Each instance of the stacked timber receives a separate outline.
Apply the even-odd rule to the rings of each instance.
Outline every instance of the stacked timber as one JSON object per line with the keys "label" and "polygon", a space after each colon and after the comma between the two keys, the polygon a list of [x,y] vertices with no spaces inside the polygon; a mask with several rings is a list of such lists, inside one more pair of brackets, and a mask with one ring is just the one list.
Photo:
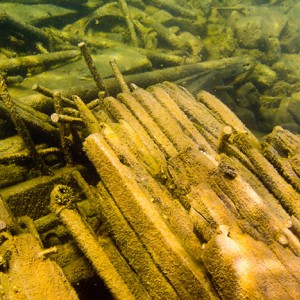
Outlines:
{"label": "stacked timber", "polygon": [[[299,137],[279,127],[261,141],[251,134],[232,112],[213,96],[205,92],[199,93],[196,99],[184,89],[167,81],[145,89],[136,87],[132,92],[124,92],[115,97],[106,97],[101,104],[101,108],[91,113],[78,97],[74,99],[90,134],[85,139],[84,150],[101,178],[95,186],[89,186],[78,173],[75,177],[92,204],[105,221],[107,231],[94,248],[91,244],[90,230],[73,210],[68,199],[69,192],[54,190],[51,197],[52,209],[68,228],[76,241],[117,299],[129,299],[128,293],[135,299],[298,299],[300,287],[300,272],[298,267],[300,262],[299,223],[300,215],[299,172]],[[104,256],[102,261],[99,257],[102,251]],[[102,263],[102,269],[96,266]],[[85,232],[87,236],[78,233]]]}
{"label": "stacked timber", "polygon": [[[2,258],[0,277],[3,295],[14,293],[30,295],[31,299],[49,299],[46,291],[27,277],[29,270],[38,266],[43,274],[55,266],[55,274],[43,275],[41,280],[53,294],[64,293],[64,299],[76,299],[75,293],[66,280],[75,286],[86,269],[71,264],[71,250],[67,246],[71,236],[82,252],[83,257],[89,261],[95,273],[105,284],[114,299],[298,299],[300,287],[300,191],[299,137],[280,127],[275,127],[272,133],[259,141],[222,102],[209,93],[202,91],[195,98],[186,89],[170,82],[163,82],[144,89],[132,84],[130,88],[119,73],[118,80],[122,91],[115,98],[102,91],[100,100],[85,104],[78,95],[69,99],[56,92],[52,95],[56,112],[51,117],[53,125],[58,124],[57,132],[60,136],[61,154],[71,171],[61,171],[65,176],[57,180],[57,171],[47,172],[47,164],[42,164],[34,145],[28,147],[28,155],[43,175],[36,179],[35,192],[31,182],[30,198],[20,186],[1,190],[3,206],[0,247]],[[2,100],[9,104],[12,120],[20,126],[20,121],[3,82]],[[97,227],[82,209],[84,201],[103,225]],[[81,156],[70,147],[69,139],[84,149]],[[64,235],[60,223],[65,226],[70,238],[59,238]],[[58,266],[49,260],[49,254],[66,273],[57,270]],[[68,106],[72,106],[73,116],[64,115]],[[41,196],[42,181],[47,186]],[[27,262],[26,268],[20,267],[22,260]],[[52,247],[43,250],[42,243]],[[78,167],[84,162],[84,172]],[[69,257],[61,263],[61,256]],[[85,161],[84,152],[90,162]],[[27,217],[17,218],[24,213]],[[50,203],[51,215],[47,209]],[[60,283],[64,288],[58,290]]]}
{"label": "stacked timber", "polygon": [[[105,219],[113,242],[131,269],[131,275],[124,273],[124,278],[137,277],[144,291],[150,299],[259,299],[297,299],[300,289],[299,256],[300,252],[299,233],[300,204],[298,163],[300,139],[279,127],[260,143],[229,110],[215,97],[203,91],[195,99],[185,90],[173,84],[166,82],[151,87],[146,90],[138,88],[131,93],[120,93],[117,98],[108,97],[104,101],[101,113],[105,112],[105,121],[100,121],[100,130],[89,135],[84,143],[84,149],[102,179],[93,190],[93,200]],[[146,299],[135,294],[136,289],[132,287],[131,291],[137,298]]]}

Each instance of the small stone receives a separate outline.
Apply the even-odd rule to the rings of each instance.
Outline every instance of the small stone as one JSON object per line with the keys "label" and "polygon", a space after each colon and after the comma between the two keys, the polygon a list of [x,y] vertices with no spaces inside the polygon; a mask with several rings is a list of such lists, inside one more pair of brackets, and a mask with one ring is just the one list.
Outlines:
{"label": "small stone", "polygon": [[270,49],[266,48],[268,45],[268,39],[271,37],[279,38],[282,32],[286,26],[288,20],[286,16],[276,8],[258,7],[251,7],[249,14],[245,17],[241,18],[233,23],[234,29],[235,29],[240,46],[249,49],[253,49],[257,48],[265,51]]}
{"label": "small stone", "polygon": [[247,83],[238,88],[236,92],[236,95],[239,106],[245,108],[255,111],[259,110],[260,104],[260,94],[255,86],[252,82],[247,82]]}
{"label": "small stone", "polygon": [[273,64],[272,68],[277,74],[279,79],[289,83],[294,83],[300,80],[300,71],[299,67],[300,63],[300,54],[283,54],[279,61],[278,61],[274,64]]}
{"label": "small stone", "polygon": [[267,88],[272,86],[278,79],[277,73],[270,67],[264,64],[257,64],[254,69],[249,79],[250,80],[257,86],[263,88]]}

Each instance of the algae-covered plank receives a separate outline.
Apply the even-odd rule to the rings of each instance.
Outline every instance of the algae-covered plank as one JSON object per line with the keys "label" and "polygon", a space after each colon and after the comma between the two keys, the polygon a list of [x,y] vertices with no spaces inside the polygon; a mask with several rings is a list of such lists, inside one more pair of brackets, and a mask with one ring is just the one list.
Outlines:
{"label": "algae-covered plank", "polygon": [[134,179],[130,171],[120,162],[118,158],[100,134],[92,134],[86,140],[84,146],[88,156],[95,166],[105,185],[114,198],[117,204],[129,223],[135,231],[143,244],[163,273],[174,287],[181,299],[200,299],[198,298],[213,299],[217,298],[210,283],[205,276],[205,272],[196,264],[192,260],[155,209],[149,198],[145,194]]}

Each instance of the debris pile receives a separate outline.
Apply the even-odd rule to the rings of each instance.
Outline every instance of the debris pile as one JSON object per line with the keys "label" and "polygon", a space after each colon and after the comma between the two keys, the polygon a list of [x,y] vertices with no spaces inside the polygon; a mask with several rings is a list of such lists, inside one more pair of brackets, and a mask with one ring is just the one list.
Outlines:
{"label": "debris pile", "polygon": [[[115,64],[115,72],[121,91],[116,97],[110,96],[107,89],[99,92],[100,99],[85,104],[77,94],[68,99],[59,93],[52,94],[56,112],[51,118],[57,125],[60,147],[51,153],[46,147],[45,152],[55,157],[55,163],[48,170],[48,174],[1,189],[1,218],[2,226],[1,237],[2,268],[0,275],[3,295],[8,296],[12,293],[27,295],[32,299],[48,299],[50,294],[65,293],[64,299],[71,299],[83,296],[82,286],[97,279],[98,295],[105,292],[117,299],[235,299],[259,297],[265,299],[297,299],[300,284],[299,261],[300,250],[299,137],[278,126],[260,142],[253,135],[225,105],[212,95],[203,91],[198,94],[196,99],[184,88],[169,82],[164,82],[142,89],[135,85],[128,86]],[[33,164],[35,172],[45,173],[45,165],[40,151],[27,145],[27,138],[14,120],[16,126],[28,150],[23,155],[7,154],[5,159],[7,167],[12,162],[25,168]],[[27,280],[32,267],[36,269],[40,282]],[[7,101],[9,94],[2,79],[1,99]],[[39,276],[49,268],[57,273]],[[27,268],[18,268],[21,260],[26,260]],[[58,282],[52,280],[53,275]]]}
{"label": "debris pile", "polygon": [[[97,1],[80,1],[77,7],[96,5],[97,9],[68,25],[61,32],[51,28],[51,33],[15,19],[6,13],[2,14],[4,22],[22,40],[28,33],[47,38],[35,49],[46,49],[45,53],[5,60],[0,64],[14,67],[13,71],[7,68],[0,77],[0,284],[0,297],[12,299],[129,299],[299,299],[300,284],[300,137],[280,126],[275,126],[270,134],[258,139],[223,102],[202,88],[213,82],[213,89],[229,101],[234,100],[255,107],[257,112],[262,110],[260,99],[271,97],[268,93],[275,88],[279,74],[267,61],[279,64],[271,50],[260,57],[260,63],[253,63],[253,57],[236,56],[224,58],[217,57],[207,39],[189,37],[188,31],[171,33],[173,14],[183,27],[189,19],[195,26],[193,30],[214,29],[224,21],[239,16],[240,28],[260,24],[265,31],[264,21],[253,7],[236,6],[231,0],[231,7],[213,6],[211,1],[186,1],[201,11],[200,16],[180,2],[152,0],[144,1],[112,2],[100,5]],[[90,54],[88,46],[93,46],[89,34],[97,36],[97,25],[109,24],[110,17],[117,31],[117,20],[121,20],[130,33],[118,45],[128,43],[154,63],[159,58],[160,62],[171,56],[169,67],[125,76],[115,56],[107,61],[114,78],[105,78],[94,54]],[[12,86],[6,87],[10,76],[27,76],[31,70],[47,67],[52,55],[56,64],[61,62],[60,58],[77,59],[82,56],[93,82],[87,85],[52,89],[38,82],[32,87],[36,94],[16,99],[11,94]],[[174,53],[154,53],[149,50],[155,44],[172,46]],[[240,35],[240,45],[230,54],[236,54],[250,45],[236,28],[235,33]],[[287,106],[296,121],[297,92]],[[140,30],[148,29],[153,41],[142,44]],[[265,34],[258,34],[253,47],[258,47],[267,42]],[[268,108],[280,111],[282,103],[289,100],[276,98],[277,108],[273,102]],[[211,60],[200,62],[198,57],[206,48]],[[189,65],[180,62],[183,47],[188,54]],[[282,35],[274,31],[270,38],[275,43],[282,39]],[[269,6],[282,9],[280,0]],[[200,22],[202,16],[209,16],[207,23]],[[157,21],[159,14],[168,22]],[[72,47],[58,51],[60,45]],[[62,1],[67,10],[70,1]],[[102,43],[105,39],[101,37],[94,43]],[[284,18],[280,28],[275,26],[282,33]]]}

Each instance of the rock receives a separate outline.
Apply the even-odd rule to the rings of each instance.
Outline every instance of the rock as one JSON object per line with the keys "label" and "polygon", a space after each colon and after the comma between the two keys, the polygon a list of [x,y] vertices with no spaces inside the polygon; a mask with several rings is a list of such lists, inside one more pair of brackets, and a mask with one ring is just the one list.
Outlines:
{"label": "rock", "polygon": [[244,18],[238,21],[235,27],[236,32],[238,40],[240,46],[246,48],[257,48],[262,49],[265,45],[264,25],[263,18],[260,16],[254,16],[252,17]]}
{"label": "rock", "polygon": [[298,118],[297,116],[295,120],[295,116],[300,110],[299,99],[296,99],[300,96],[298,95],[294,95],[294,98],[284,98],[281,102],[274,121],[274,126],[279,125],[286,129],[290,130],[294,133],[299,134],[300,132],[300,126],[299,117]]}
{"label": "rock", "polygon": [[261,60],[264,64],[269,65],[271,65],[281,58],[282,51],[280,42],[278,38],[274,37],[269,37],[266,41],[266,47],[268,50],[261,58]]}
{"label": "rock", "polygon": [[291,97],[281,97],[263,96],[260,98],[261,104],[260,112],[261,126],[260,124],[261,130],[270,131],[274,126],[279,125],[286,129],[290,130],[294,133],[300,133],[300,92],[292,93]]}
{"label": "rock", "polygon": [[202,40],[195,36],[189,32],[183,32],[177,37],[179,38],[187,41],[186,44],[191,50],[193,56],[198,56],[200,61],[203,55],[204,51],[203,49],[204,47]]}
{"label": "rock", "polygon": [[300,92],[292,94],[289,104],[288,108],[288,112],[292,115],[296,123],[300,126]]}
{"label": "rock", "polygon": [[283,97],[284,96],[289,96],[293,93],[300,91],[300,83],[298,82],[297,82],[294,84],[290,84],[287,82],[282,80],[278,80],[268,91],[268,95],[275,96]]}
{"label": "rock", "polygon": [[261,106],[259,107],[262,107],[266,109],[274,109],[272,108],[278,109],[279,106],[282,99],[282,97],[278,96],[261,95],[260,100]]}
{"label": "rock", "polygon": [[285,33],[281,39],[281,45],[283,50],[288,53],[297,53],[300,49],[300,17],[299,19],[300,11],[300,3],[298,3],[288,12],[287,16],[289,21],[288,22],[287,29]]}
{"label": "rock", "polygon": [[282,97],[278,97],[262,95],[260,98],[260,102],[261,104],[259,112],[259,121],[260,119],[259,125],[260,129],[265,132],[269,132],[272,131],[274,122],[276,117],[279,106],[282,99]]}
{"label": "rock", "polygon": [[300,63],[300,54],[283,54],[279,61],[277,61],[274,65],[273,63],[272,69],[276,71],[277,74],[279,79],[285,81],[289,83],[294,83],[300,80],[300,71],[299,67]]}
{"label": "rock", "polygon": [[289,98],[284,98],[281,102],[277,112],[276,116],[274,120],[274,125],[282,125],[286,123],[292,123],[293,121],[293,119],[289,112],[288,113],[287,109],[289,105]]}
{"label": "rock", "polygon": [[249,76],[249,80],[253,82],[256,86],[263,88],[266,88],[272,86],[278,79],[276,72],[272,70],[269,66],[262,64],[257,64],[254,69],[251,75]]}
{"label": "rock", "polygon": [[249,109],[242,107],[238,107],[235,112],[235,113],[237,116],[246,126],[248,128],[251,130],[257,131],[258,130],[258,126],[256,120],[256,118],[253,112]]}
{"label": "rock", "polygon": [[249,82],[239,88],[236,93],[236,96],[238,100],[239,106],[244,107],[242,108],[247,108],[253,111],[258,111],[258,110],[260,106],[260,95],[253,83]]}
{"label": "rock", "polygon": [[263,107],[260,109],[259,118],[259,127],[260,131],[265,132],[271,132],[273,128],[274,121],[277,113],[277,108],[267,108]]}
{"label": "rock", "polygon": [[242,17],[238,20],[236,22],[232,22],[237,36],[238,41],[241,47],[251,49],[258,48],[265,51],[270,49],[265,49],[268,45],[267,39],[271,37],[279,38],[281,34],[287,23],[287,17],[277,9],[268,7],[251,7],[250,12],[246,17]]}
{"label": "rock", "polygon": [[204,45],[210,59],[219,59],[225,57],[232,56],[236,48],[236,43],[233,32],[230,28],[220,24],[207,24],[207,36],[203,40]]}

